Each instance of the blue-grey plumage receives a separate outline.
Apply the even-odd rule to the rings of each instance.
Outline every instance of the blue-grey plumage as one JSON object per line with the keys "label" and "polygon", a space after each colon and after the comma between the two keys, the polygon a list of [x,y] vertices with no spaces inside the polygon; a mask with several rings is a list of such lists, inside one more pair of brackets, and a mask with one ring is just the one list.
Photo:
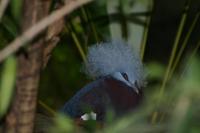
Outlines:
{"label": "blue-grey plumage", "polygon": [[98,115],[96,119],[100,121],[104,120],[107,109],[113,108],[113,110],[118,116],[129,111],[133,109],[138,105],[142,98],[142,93],[141,89],[137,94],[132,88],[121,81],[117,80],[110,76],[106,76],[91,83],[87,85],[83,88],[73,97],[65,104],[62,110],[64,113],[72,117],[73,118],[82,118],[80,117],[89,111],[85,108],[89,106],[90,112],[94,112]]}
{"label": "blue-grey plumage", "polygon": [[138,51],[134,51],[131,46],[127,44],[122,41],[112,41],[114,42],[105,43],[94,45],[88,49],[87,61],[84,67],[86,74],[93,78],[97,79],[84,87],[78,92],[66,103],[62,109],[62,113],[63,112],[73,118],[82,118],[87,111],[88,108],[97,115],[97,120],[104,120],[106,112],[108,108],[113,108],[114,112],[118,115],[123,114],[135,108],[140,102],[143,96],[141,88],[143,88],[145,84],[145,76],[143,72],[143,66],[138,54]]}
{"label": "blue-grey plumage", "polygon": [[[97,99],[100,98],[96,96],[101,94],[96,94],[98,93],[94,91],[95,87],[96,89],[100,87],[99,86],[103,87],[104,83],[104,79],[100,78],[102,79],[99,79],[90,83],[83,88],[75,94],[76,95],[72,97],[64,106],[61,111],[70,116],[73,118],[78,118],[82,116],[87,110],[84,110],[84,106],[87,106],[85,105],[84,104],[83,97],[90,93],[90,95],[92,91],[93,92],[95,93],[92,93],[93,97],[94,97],[98,98],[94,101],[92,101],[92,98],[90,102],[96,102],[96,104],[100,103],[100,100]],[[90,103],[86,103],[89,104],[92,106],[92,104]]]}

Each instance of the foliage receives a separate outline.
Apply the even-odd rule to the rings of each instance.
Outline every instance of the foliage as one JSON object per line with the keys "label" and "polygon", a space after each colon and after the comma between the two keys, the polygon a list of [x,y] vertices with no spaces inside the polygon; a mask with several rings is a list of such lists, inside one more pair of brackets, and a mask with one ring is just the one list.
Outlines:
{"label": "foliage", "polygon": [[[200,99],[200,68],[200,57],[196,55],[200,45],[200,41],[198,36],[195,31],[195,27],[198,27],[199,17],[199,11],[195,12],[191,20],[189,12],[190,6],[186,3],[180,16],[178,28],[172,44],[166,44],[172,47],[169,58],[162,51],[158,51],[153,44],[149,44],[150,37],[156,36],[147,32],[157,30],[150,27],[155,18],[154,13],[150,8],[150,12],[132,13],[121,10],[114,14],[109,14],[107,10],[107,1],[98,2],[82,7],[66,18],[66,24],[61,35],[61,39],[58,45],[54,50],[51,58],[46,68],[42,71],[39,90],[39,101],[45,104],[39,103],[38,112],[47,113],[51,112],[48,108],[52,108],[55,112],[72,96],[83,86],[92,80],[82,74],[80,69],[84,60],[89,45],[103,41],[112,39],[110,31],[112,31],[110,24],[117,23],[121,26],[117,27],[130,29],[125,25],[130,22],[142,26],[147,29],[143,29],[144,34],[141,41],[142,46],[141,56],[144,57],[144,62],[147,68],[148,84],[145,90],[145,99],[141,107],[129,114],[125,114],[123,118],[113,118],[112,111],[108,117],[109,120],[104,128],[98,128],[98,123],[92,122],[84,129],[78,127],[73,123],[71,119],[60,114],[50,113],[54,115],[54,121],[53,126],[47,127],[51,132],[106,132],[110,133],[125,132],[132,132],[139,133],[154,132],[187,133],[189,132],[196,133],[200,132],[200,117],[199,113],[200,109],[198,102]],[[19,28],[21,7],[21,3],[16,0],[13,0],[8,10],[0,22],[0,48],[4,47],[20,33]],[[13,91],[12,89],[14,85],[16,66],[16,62],[13,56],[5,60],[4,64],[0,65],[1,74],[0,103],[0,117],[5,113],[8,108]],[[157,53],[160,57],[162,61],[150,58],[146,47],[148,44],[153,54]],[[121,0],[121,7],[127,6],[130,0],[125,1]],[[141,20],[137,17],[141,15],[144,17],[149,17],[149,19]],[[125,33],[127,40],[132,37],[129,33]],[[123,30],[119,33],[122,37],[127,30]],[[136,0],[133,0],[133,5],[135,4]],[[50,106],[46,108],[44,105]],[[167,39],[162,42],[168,41]],[[114,29],[118,31],[120,29]],[[48,118],[45,122],[48,122]]]}
{"label": "foliage", "polygon": [[0,118],[5,114],[8,109],[10,102],[12,98],[13,90],[15,82],[16,72],[16,61],[15,57],[12,56],[8,58],[5,62],[3,67],[3,71],[1,76],[0,89]]}

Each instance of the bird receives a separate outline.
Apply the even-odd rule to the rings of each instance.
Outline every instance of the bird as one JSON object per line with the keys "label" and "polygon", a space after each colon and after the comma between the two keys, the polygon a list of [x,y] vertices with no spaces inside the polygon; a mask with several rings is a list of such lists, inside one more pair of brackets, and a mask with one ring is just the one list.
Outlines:
{"label": "bird", "polygon": [[144,71],[144,67],[140,58],[138,50],[133,49],[133,47],[122,40],[113,40],[115,41],[110,41],[99,43],[92,45],[88,48],[88,52],[86,62],[83,67],[84,72],[91,78],[95,80],[93,81],[82,88],[68,101],[64,105],[61,109],[61,112],[69,116],[74,119],[81,121],[86,121],[90,119],[101,122],[104,122],[106,119],[107,112],[110,108],[115,114],[115,116],[121,116],[133,110],[138,107],[141,102],[143,98],[143,89],[146,85],[146,76]]}

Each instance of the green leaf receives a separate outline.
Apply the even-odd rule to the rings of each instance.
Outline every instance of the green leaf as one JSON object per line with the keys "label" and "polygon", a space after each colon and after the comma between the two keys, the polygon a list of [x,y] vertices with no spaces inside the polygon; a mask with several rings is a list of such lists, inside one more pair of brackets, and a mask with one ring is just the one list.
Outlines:
{"label": "green leaf", "polygon": [[12,14],[16,20],[20,20],[21,16],[22,2],[22,0],[12,0],[11,3],[11,10]]}
{"label": "green leaf", "polygon": [[17,36],[18,33],[16,24],[15,24],[11,18],[7,16],[4,16],[2,19],[2,25],[8,32],[13,38]]}
{"label": "green leaf", "polygon": [[151,79],[161,79],[164,73],[165,68],[163,68],[165,67],[160,64],[156,62],[152,62],[148,64],[147,64],[148,78]]}
{"label": "green leaf", "polygon": [[56,115],[55,120],[55,126],[51,127],[50,129],[50,133],[60,132],[62,133],[67,132],[71,132],[69,133],[74,132],[74,128],[73,121],[65,115],[61,114],[57,114],[59,115]]}
{"label": "green leaf", "polygon": [[1,77],[0,86],[0,117],[5,114],[5,113],[7,110],[10,103],[10,102],[12,95],[15,82],[16,74],[16,60],[14,56],[11,56],[7,59],[6,59],[3,65],[3,69]]}
{"label": "green leaf", "polygon": [[187,64],[185,69],[182,75],[181,74],[182,78],[181,76],[182,80],[182,86],[188,90],[188,91],[193,92],[193,91],[195,92],[199,92],[200,80],[200,69],[199,71],[200,61],[198,56],[196,57],[191,58]]}

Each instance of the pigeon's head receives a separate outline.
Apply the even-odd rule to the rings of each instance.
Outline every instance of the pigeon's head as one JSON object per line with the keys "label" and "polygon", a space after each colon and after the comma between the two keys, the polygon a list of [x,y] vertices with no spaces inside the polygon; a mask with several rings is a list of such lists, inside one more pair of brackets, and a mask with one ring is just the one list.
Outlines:
{"label": "pigeon's head", "polygon": [[111,41],[113,42],[109,42],[96,44],[92,46],[88,49],[87,61],[85,65],[85,71],[89,76],[93,78],[97,78],[107,76],[109,75],[118,80],[133,88],[137,93],[139,88],[140,90],[145,84],[145,78],[144,69],[141,60],[139,56],[139,51],[134,50],[129,44],[127,44],[123,41]]}

